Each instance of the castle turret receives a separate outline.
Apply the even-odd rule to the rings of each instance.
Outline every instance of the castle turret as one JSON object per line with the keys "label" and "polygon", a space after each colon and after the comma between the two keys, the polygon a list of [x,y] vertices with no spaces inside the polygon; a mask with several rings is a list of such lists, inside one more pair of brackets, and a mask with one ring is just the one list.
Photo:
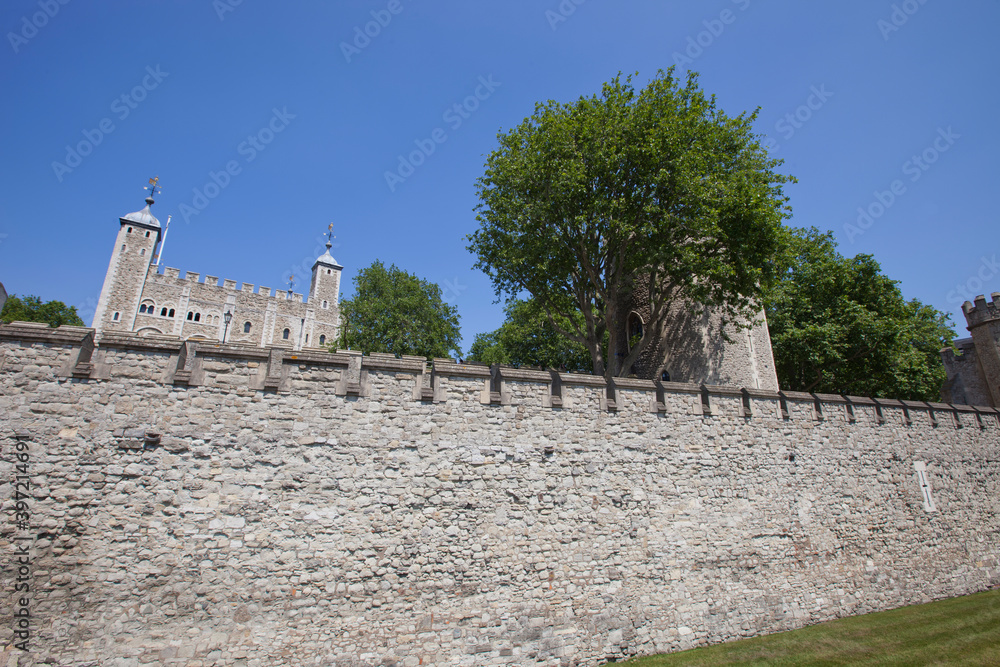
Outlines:
{"label": "castle turret", "polygon": [[317,320],[326,320],[333,323],[333,326],[324,326],[317,324],[309,328],[313,331],[310,345],[327,346],[334,342],[339,324],[339,290],[341,274],[343,268],[333,257],[330,252],[332,245],[332,233],[326,244],[326,252],[315,260],[312,270],[312,278],[308,301],[317,316]]}
{"label": "castle turret", "polygon": [[92,325],[99,333],[103,331],[115,331],[128,332],[133,330],[143,289],[155,251],[161,237],[160,223],[151,213],[150,208],[154,203],[152,196],[145,199],[146,205],[143,209],[120,218],[120,227]]}
{"label": "castle turret", "polygon": [[992,300],[988,302],[984,295],[977,296],[974,303],[964,302],[963,308],[977,355],[983,383],[988,389],[988,397],[993,407],[1000,406],[1000,292],[994,292],[991,296]]}

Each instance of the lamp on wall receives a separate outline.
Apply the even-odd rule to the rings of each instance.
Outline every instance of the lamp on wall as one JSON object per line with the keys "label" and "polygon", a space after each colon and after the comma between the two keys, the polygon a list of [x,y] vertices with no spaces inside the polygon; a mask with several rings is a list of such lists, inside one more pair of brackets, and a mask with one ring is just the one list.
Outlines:
{"label": "lamp on wall", "polygon": [[223,317],[224,317],[225,326],[223,340],[222,342],[225,343],[228,331],[228,327],[230,324],[233,316],[231,311],[227,310]]}

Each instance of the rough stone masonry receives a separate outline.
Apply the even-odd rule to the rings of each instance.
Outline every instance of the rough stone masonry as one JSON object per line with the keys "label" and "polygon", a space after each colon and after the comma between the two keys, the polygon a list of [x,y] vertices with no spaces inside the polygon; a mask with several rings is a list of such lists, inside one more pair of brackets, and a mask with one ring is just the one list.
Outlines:
{"label": "rough stone masonry", "polygon": [[[95,343],[92,329],[16,324],[0,327],[0,523],[2,664],[134,666],[585,665],[794,628],[824,620],[978,591],[1000,584],[1000,426],[996,409],[626,380],[609,387],[598,377],[385,356],[293,351],[118,334]],[[26,539],[30,546],[29,653],[17,650],[18,567],[12,555]],[[30,500],[17,507],[21,470],[30,479]]]}

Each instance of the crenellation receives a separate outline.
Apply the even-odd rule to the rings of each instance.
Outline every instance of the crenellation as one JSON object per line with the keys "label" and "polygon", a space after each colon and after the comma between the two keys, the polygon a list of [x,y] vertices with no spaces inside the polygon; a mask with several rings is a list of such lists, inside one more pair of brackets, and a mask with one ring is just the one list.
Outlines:
{"label": "crenellation", "polygon": [[189,271],[187,271],[183,280],[193,283],[201,283],[201,277],[200,273]]}
{"label": "crenellation", "polygon": [[173,281],[179,280],[180,269],[171,267],[165,267],[162,274],[164,278]]}
{"label": "crenellation", "polygon": [[229,290],[235,291],[237,287],[237,281],[230,279],[223,279],[223,285],[224,289]]}

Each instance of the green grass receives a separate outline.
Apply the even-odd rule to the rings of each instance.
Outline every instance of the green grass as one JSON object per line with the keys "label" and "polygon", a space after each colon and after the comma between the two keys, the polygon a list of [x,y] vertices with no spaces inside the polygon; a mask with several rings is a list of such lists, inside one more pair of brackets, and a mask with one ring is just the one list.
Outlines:
{"label": "green grass", "polygon": [[636,659],[621,664],[631,667],[663,667],[677,665],[914,665],[952,664],[971,665],[1000,665],[1000,589],[972,595],[828,622],[797,630],[670,654]]}

